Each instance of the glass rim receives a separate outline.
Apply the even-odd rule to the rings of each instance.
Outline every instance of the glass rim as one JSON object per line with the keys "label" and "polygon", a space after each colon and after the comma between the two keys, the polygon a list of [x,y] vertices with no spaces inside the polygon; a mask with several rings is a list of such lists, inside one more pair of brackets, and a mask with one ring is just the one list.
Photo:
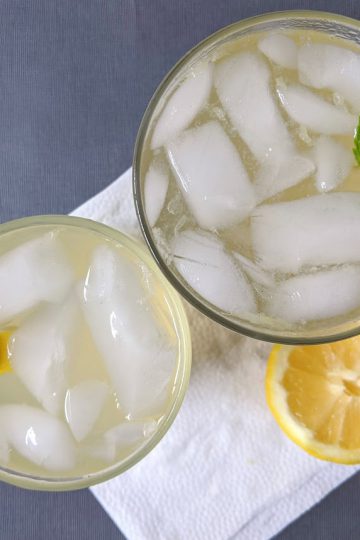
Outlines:
{"label": "glass rim", "polygon": [[68,476],[50,477],[27,474],[0,466],[0,480],[19,487],[27,489],[46,491],[68,491],[86,488],[115,477],[123,473],[144,458],[161,440],[172,424],[180,409],[188,387],[191,368],[191,336],[187,316],[180,296],[163,275],[144,245],[126,234],[101,223],[82,217],[50,214],[27,217],[9,221],[0,225],[0,236],[21,229],[44,225],[67,226],[93,231],[111,240],[117,241],[141,259],[156,277],[171,304],[171,311],[175,320],[179,346],[178,375],[179,379],[177,392],[160,426],[153,435],[138,450],[134,450],[128,457],[114,464],[99,471],[73,477]]}
{"label": "glass rim", "polygon": [[[256,327],[253,323],[242,320],[238,322],[229,319],[225,316],[200,300],[189,288],[185,286],[164,260],[156,244],[147,221],[141,186],[141,160],[145,138],[156,108],[165,91],[182,69],[199,53],[217,42],[240,31],[256,27],[263,23],[290,20],[306,20],[326,22],[342,25],[357,31],[360,38],[360,21],[349,17],[330,12],[313,10],[286,10],[282,11],[269,12],[237,21],[219,29],[201,41],[183,55],[167,73],[154,92],[144,112],[138,131],[134,148],[132,172],[133,197],[138,220],[143,236],[154,259],[166,278],[185,300],[203,314],[224,327],[252,338],[267,342],[294,345],[307,345],[333,342],[356,336],[360,333],[360,321],[356,322],[353,327],[328,333],[321,335],[306,335],[306,332],[297,335],[287,334],[285,330],[278,331],[264,330]],[[349,321],[338,325],[338,327],[347,326]]]}

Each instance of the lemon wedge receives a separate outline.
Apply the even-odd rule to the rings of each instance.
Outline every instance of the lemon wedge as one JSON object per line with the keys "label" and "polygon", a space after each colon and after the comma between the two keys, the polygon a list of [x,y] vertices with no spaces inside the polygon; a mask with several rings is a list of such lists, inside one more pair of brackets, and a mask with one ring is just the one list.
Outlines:
{"label": "lemon wedge", "polygon": [[286,435],[307,452],[318,458],[339,463],[348,464],[360,463],[360,336],[343,341],[313,346],[289,346],[275,345],[269,357],[266,375],[266,396],[269,407],[275,419]]}
{"label": "lemon wedge", "polygon": [[0,376],[5,373],[8,372],[12,371],[11,366],[9,360],[8,345],[10,337],[12,332],[10,331],[1,331],[0,334]]}

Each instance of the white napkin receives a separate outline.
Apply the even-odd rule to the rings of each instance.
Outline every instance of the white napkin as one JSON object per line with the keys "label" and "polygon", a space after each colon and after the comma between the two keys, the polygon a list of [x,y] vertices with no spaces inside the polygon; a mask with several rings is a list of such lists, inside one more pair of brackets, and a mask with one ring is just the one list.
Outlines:
{"label": "white napkin", "polygon": [[[146,458],[132,469],[117,478],[92,488],[94,495],[129,540],[187,540],[268,539],[313,505],[336,486],[355,472],[358,468],[330,464],[316,460],[299,449],[282,434],[267,409],[264,397],[264,382],[265,362],[271,345],[235,334],[223,328],[187,306],[193,341],[193,365],[190,388],[176,420],[166,436]],[[138,237],[140,233],[132,198],[131,169],[109,187],[76,210],[74,214],[96,220]]]}

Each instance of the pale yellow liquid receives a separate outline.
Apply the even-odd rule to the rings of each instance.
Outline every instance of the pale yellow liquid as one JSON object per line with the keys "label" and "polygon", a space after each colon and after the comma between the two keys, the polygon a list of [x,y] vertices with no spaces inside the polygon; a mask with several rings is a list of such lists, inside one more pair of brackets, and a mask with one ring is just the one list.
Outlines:
{"label": "pale yellow liquid", "polygon": [[[97,246],[105,243],[117,252],[119,257],[125,258],[134,265],[134,273],[138,273],[140,278],[140,268],[145,266],[138,256],[125,247],[93,231],[69,226],[54,227],[41,225],[12,232],[0,237],[0,256],[23,243],[51,231],[56,233],[64,248],[77,279],[84,279],[90,264],[92,253]],[[115,393],[112,389],[90,435],[76,445],[77,464],[74,470],[59,473],[42,468],[25,459],[14,450],[10,450],[10,462],[4,468],[31,475],[49,478],[53,477],[70,478],[100,471],[124,459],[139,449],[148,439],[137,444],[120,449],[113,463],[92,457],[89,453],[89,446],[106,431],[126,420]],[[96,347],[90,331],[80,311],[70,346],[71,355],[67,375],[68,386],[72,387],[84,380],[93,379],[105,382],[111,390],[112,383],[105,368],[104,362]],[[164,328],[170,343],[176,348],[178,342],[173,314],[166,295],[156,277],[149,271],[148,277],[149,289],[148,301],[155,313],[159,326]],[[13,404],[25,404],[40,408],[42,407],[26,388],[13,372],[0,374],[0,405]],[[168,398],[161,411],[155,415],[142,416],[141,421],[155,421],[160,426],[172,405],[179,383],[178,367],[168,385]],[[24,317],[29,316],[29,312],[9,322],[6,326],[13,328],[19,326]],[[66,423],[65,411],[58,417]]]}
{"label": "pale yellow liquid", "polygon": [[[199,230],[198,225],[189,211],[180,191],[163,147],[152,151],[150,145],[152,134],[157,121],[155,117],[146,138],[142,163],[142,177],[144,177],[151,163],[161,163],[169,173],[170,181],[165,204],[158,220],[152,232],[160,252],[181,282],[185,283],[172,261],[169,245],[173,237],[180,232],[188,229]],[[218,120],[237,149],[248,172],[250,179],[253,180],[258,165],[254,157],[229,120],[213,86],[208,102],[187,128],[194,128],[214,119]],[[288,117],[278,101],[275,90],[277,79],[281,78],[286,84],[299,83],[298,71],[281,67],[268,60],[271,70],[271,85],[278,108],[299,151],[308,152],[316,139],[311,132],[305,132],[293,121]],[[250,217],[231,228],[216,232],[229,254],[233,251],[240,253],[255,262],[251,241],[250,226]],[[215,64],[227,57],[240,52],[253,52],[260,54],[257,44],[267,34],[258,32],[246,37],[239,38],[217,48],[208,59]],[[318,31],[291,30],[281,32],[295,41],[298,46],[308,42],[330,44],[360,52],[360,48],[347,40],[333,37]],[[264,201],[268,204],[273,202],[290,201],[318,194],[314,174],[299,183]],[[252,282],[260,315],[249,316],[248,320],[274,328],[292,327],[285,322],[273,319],[263,314],[264,300],[268,301],[271,295]],[[360,192],[360,168],[356,164],[354,158],[354,165],[348,176],[333,192]],[[360,316],[360,309],[332,319],[335,325]],[[353,146],[353,136],[332,136],[332,139],[340,142],[350,150]],[[329,90],[310,89],[333,103],[336,98],[333,92]],[[319,328],[327,326],[327,320],[303,323],[304,328]],[[276,280],[291,277],[291,274],[283,275]],[[233,319],[241,319],[232,314],[227,313]],[[161,116],[161,111],[157,112],[156,118]],[[199,295],[192,291],[195,297]],[[191,290],[189,284],[185,285]]]}

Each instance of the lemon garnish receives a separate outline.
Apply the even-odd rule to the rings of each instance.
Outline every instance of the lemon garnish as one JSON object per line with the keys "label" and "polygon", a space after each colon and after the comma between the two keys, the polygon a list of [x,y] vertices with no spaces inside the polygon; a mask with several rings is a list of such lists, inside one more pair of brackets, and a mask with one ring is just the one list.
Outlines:
{"label": "lemon garnish", "polygon": [[12,371],[11,365],[9,360],[8,345],[12,332],[10,331],[1,331],[0,334],[0,375],[4,374],[4,373]]}
{"label": "lemon garnish", "polygon": [[274,346],[269,357],[266,376],[266,395],[268,404],[277,422],[290,439],[312,455],[322,459],[345,464],[360,463],[360,336],[334,343],[311,346]]}

